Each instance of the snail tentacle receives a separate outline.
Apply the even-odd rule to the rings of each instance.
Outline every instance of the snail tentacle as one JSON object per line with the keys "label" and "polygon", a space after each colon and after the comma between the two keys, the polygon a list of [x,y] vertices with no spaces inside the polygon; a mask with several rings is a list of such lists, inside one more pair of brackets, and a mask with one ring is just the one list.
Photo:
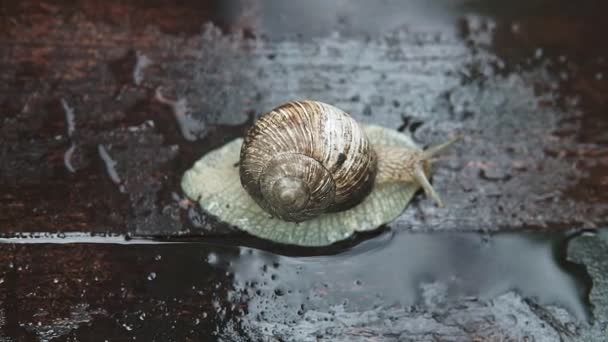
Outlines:
{"label": "snail tentacle", "polygon": [[462,139],[463,137],[462,135],[458,135],[454,137],[443,143],[436,145],[430,147],[423,151],[423,159],[427,160],[431,160],[431,158],[436,156],[438,154],[443,151],[456,142]]}
{"label": "snail tentacle", "polygon": [[437,204],[438,207],[444,207],[443,203],[439,196],[429,182],[421,165],[419,163],[412,171],[412,175],[415,180],[423,189],[426,195],[433,199]]}
{"label": "snail tentacle", "polygon": [[437,145],[432,146],[423,151],[421,155],[421,161],[413,170],[412,175],[417,182],[423,189],[426,195],[435,201],[438,207],[444,207],[444,204],[437,193],[431,185],[425,174],[422,164],[426,163],[430,166],[432,162],[436,161],[435,157],[440,153],[456,142],[463,138],[463,135],[458,135],[445,142]]}
{"label": "snail tentacle", "polygon": [[434,200],[439,207],[445,206],[439,196],[430,183],[429,179],[431,171],[431,164],[435,159],[438,154],[463,137],[457,136],[444,143],[439,144],[422,151],[405,147],[378,145],[374,146],[379,158],[379,165],[377,183],[386,183],[395,182],[414,183],[420,186],[428,197]]}

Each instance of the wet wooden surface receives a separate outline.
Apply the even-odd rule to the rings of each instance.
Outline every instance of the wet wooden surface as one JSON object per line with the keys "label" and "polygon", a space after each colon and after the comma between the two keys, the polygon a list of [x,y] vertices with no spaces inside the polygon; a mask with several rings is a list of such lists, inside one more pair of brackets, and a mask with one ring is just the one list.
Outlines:
{"label": "wet wooden surface", "polygon": [[[204,153],[245,132],[251,117],[293,98],[313,98],[340,106],[363,122],[374,122],[408,132],[424,146],[461,132],[467,138],[439,162],[434,181],[448,208],[438,209],[422,196],[390,227],[399,230],[494,230],[498,229],[596,227],[604,225],[608,216],[606,64],[602,35],[604,24],[591,2],[570,11],[555,4],[531,7],[516,4],[509,12],[485,13],[496,8],[479,8],[466,2],[433,10],[388,4],[386,10],[420,10],[436,28],[391,17],[384,23],[356,24],[344,8],[333,9],[344,23],[334,23],[325,15],[305,19],[319,21],[319,27],[310,31],[284,18],[300,11],[312,10],[249,3],[227,6],[159,3],[81,1],[52,3],[27,1],[2,7],[0,108],[2,112],[1,225],[2,233],[76,231],[113,232],[153,235],[178,234],[202,235],[225,230],[194,209],[181,208],[179,182],[182,172]],[[187,107],[177,120],[174,100]],[[268,17],[273,10],[283,13],[278,21]],[[366,10],[361,3],[349,11]]]}
{"label": "wet wooden surface", "polygon": [[[254,117],[280,103],[296,98],[311,98],[338,105],[363,122],[375,122],[410,134],[425,146],[460,132],[466,138],[439,162],[433,181],[447,206],[440,210],[422,195],[388,229],[395,231],[497,231],[501,230],[591,228],[606,226],[608,215],[608,47],[605,43],[607,5],[598,1],[480,2],[476,1],[390,2],[378,7],[359,2],[342,6],[313,1],[308,5],[292,6],[276,1],[181,2],[159,1],[26,1],[0,1],[0,233],[5,237],[34,232],[110,233],[152,237],[184,236],[232,245],[243,243],[275,249],[220,224],[184,201],[179,185],[181,175],[201,155],[236,137],[242,136]],[[183,281],[166,292],[153,294],[145,285],[155,251],[103,248],[18,247],[2,246],[2,289],[4,337],[17,340],[40,340],[49,329],[65,329],[51,337],[84,341],[103,330],[111,340],[145,335],[146,326],[162,320],[139,320],[137,310],[150,313],[161,298],[174,322],[155,330],[157,340],[207,337],[235,329],[226,340],[245,333],[231,326],[230,313],[239,314],[239,306],[213,307],[212,295],[196,302],[196,289],[176,287],[195,282],[199,288],[218,287],[217,299],[228,280],[221,270],[185,269]],[[491,335],[482,318],[459,330],[461,339]],[[444,329],[439,336],[450,336],[454,331]],[[209,321],[202,321],[202,312],[209,312]]]}

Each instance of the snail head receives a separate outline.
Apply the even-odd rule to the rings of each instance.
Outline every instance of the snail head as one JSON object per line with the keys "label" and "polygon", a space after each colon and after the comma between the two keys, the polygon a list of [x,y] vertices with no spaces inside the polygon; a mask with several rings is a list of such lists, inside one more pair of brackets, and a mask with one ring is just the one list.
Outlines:
{"label": "snail head", "polygon": [[431,172],[432,163],[436,161],[436,156],[458,140],[463,136],[457,136],[444,143],[432,146],[423,151],[414,151],[397,147],[393,147],[383,146],[377,149],[379,152],[379,180],[387,182],[391,181],[408,182],[418,183],[422,188],[427,196],[433,199],[439,207],[445,206],[439,196],[430,183],[428,178]]}

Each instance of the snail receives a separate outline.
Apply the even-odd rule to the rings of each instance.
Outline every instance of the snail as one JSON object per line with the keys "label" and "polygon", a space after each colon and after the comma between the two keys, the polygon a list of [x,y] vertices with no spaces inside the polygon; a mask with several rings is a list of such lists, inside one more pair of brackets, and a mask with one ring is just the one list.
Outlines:
{"label": "snail", "polygon": [[360,125],[349,115],[337,107],[317,101],[304,100],[285,103],[258,118],[244,138],[238,138],[205,155],[184,173],[181,185],[186,196],[198,202],[203,210],[225,222],[258,237],[280,243],[304,246],[326,246],[349,237],[358,231],[372,230],[392,221],[402,213],[415,194],[420,188],[442,208],[443,203],[429,182],[432,158],[459,138],[454,138],[444,143],[422,150],[405,134],[376,125]]}

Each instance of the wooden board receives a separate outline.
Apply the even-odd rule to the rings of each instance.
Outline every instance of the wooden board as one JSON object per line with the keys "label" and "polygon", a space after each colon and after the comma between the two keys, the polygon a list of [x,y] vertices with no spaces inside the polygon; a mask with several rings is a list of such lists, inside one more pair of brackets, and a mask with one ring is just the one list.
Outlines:
{"label": "wooden board", "polygon": [[[255,38],[239,32],[244,28],[264,30],[264,17],[250,19],[258,5],[251,3],[227,25],[235,32],[224,35],[217,26],[202,24],[211,19],[204,8],[192,9],[201,16],[185,15],[191,6],[147,5],[127,2],[79,2],[74,6],[29,2],[4,7],[1,60],[3,66],[0,102],[2,110],[1,189],[0,223],[2,233],[74,231],[105,231],[152,235],[181,234],[203,235],[219,231],[203,214],[179,206],[181,174],[202,154],[247,130],[249,118],[293,98],[311,98],[325,101],[345,109],[362,122],[374,122],[410,133],[420,144],[433,144],[459,132],[467,138],[440,161],[433,182],[448,206],[439,210],[422,195],[391,227],[398,230],[497,230],[501,229],[595,227],[605,225],[608,212],[606,88],[605,67],[601,39],[590,33],[590,25],[604,25],[577,19],[559,24],[560,10],[520,21],[451,14],[460,25],[445,25],[428,32],[415,27],[361,37],[354,28],[341,36],[307,32],[280,31],[282,36],[264,35]],[[558,41],[549,34],[551,30],[582,36]],[[166,101],[178,101],[187,111],[174,114],[175,105]]]}

